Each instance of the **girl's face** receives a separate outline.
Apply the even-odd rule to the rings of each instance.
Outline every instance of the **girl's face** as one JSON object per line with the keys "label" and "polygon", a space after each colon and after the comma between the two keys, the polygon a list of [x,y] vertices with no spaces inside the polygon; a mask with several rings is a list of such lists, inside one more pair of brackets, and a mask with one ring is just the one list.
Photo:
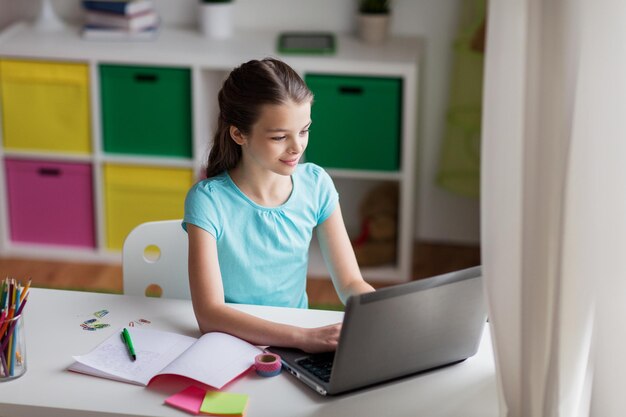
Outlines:
{"label": "girl's face", "polygon": [[308,143],[308,133],[311,123],[310,114],[311,106],[310,102],[298,104],[291,102],[283,104],[262,106],[259,119],[253,126],[249,135],[244,135],[239,132],[231,132],[236,142],[242,145],[243,164],[253,164],[257,167],[282,175],[291,175],[295,169]]}

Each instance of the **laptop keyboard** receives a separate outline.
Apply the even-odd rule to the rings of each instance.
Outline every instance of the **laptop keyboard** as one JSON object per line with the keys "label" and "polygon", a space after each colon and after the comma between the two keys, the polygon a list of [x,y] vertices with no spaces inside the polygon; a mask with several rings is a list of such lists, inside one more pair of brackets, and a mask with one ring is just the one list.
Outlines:
{"label": "laptop keyboard", "polygon": [[334,358],[334,352],[329,353],[317,354],[296,361],[296,363],[319,378],[325,382],[329,382]]}

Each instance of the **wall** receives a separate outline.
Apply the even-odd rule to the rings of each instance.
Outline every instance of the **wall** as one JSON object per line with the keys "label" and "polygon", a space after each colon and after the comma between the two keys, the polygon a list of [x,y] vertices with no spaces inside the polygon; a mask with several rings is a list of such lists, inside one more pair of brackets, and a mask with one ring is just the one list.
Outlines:
{"label": "wall", "polygon": [[[443,133],[447,96],[448,80],[451,61],[451,45],[455,36],[459,5],[462,0],[393,0],[392,29],[393,34],[422,36],[426,43],[425,64],[422,75],[421,93],[419,179],[417,224],[416,237],[423,240],[463,242],[474,243],[479,241],[479,202],[475,200],[453,195],[434,184],[438,160],[440,141]],[[302,30],[311,29],[352,32],[355,25],[354,13],[356,9],[356,0],[234,0],[235,27],[242,29],[261,29]],[[165,24],[180,26],[195,25],[196,0],[154,0]],[[10,20],[31,19],[36,15],[39,3],[35,1],[0,0],[0,27],[5,26]],[[80,20],[81,12],[78,0],[52,0],[53,4],[59,15],[67,20],[76,22]]]}
{"label": "wall", "polygon": [[9,24],[11,20],[13,20],[17,14],[14,10],[16,2],[11,0],[0,0],[0,29],[5,27]]}

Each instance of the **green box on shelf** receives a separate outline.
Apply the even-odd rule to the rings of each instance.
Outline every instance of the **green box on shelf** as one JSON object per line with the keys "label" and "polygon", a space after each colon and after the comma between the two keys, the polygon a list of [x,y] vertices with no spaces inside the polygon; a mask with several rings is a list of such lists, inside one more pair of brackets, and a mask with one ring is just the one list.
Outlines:
{"label": "green box on shelf", "polygon": [[191,77],[189,69],[133,66],[101,65],[100,70],[103,141],[105,152],[113,153],[179,157],[192,157],[192,124]]}
{"label": "green box on shelf", "polygon": [[401,136],[402,98],[402,81],[398,78],[344,76],[309,74],[304,79],[315,96],[312,111],[313,123],[305,159],[327,168],[337,168],[363,170],[394,171],[399,170]]}

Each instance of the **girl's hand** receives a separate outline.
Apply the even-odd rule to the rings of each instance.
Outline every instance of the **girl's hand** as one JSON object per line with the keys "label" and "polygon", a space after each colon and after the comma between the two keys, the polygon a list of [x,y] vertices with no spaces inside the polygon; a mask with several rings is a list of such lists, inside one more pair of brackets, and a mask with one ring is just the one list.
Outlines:
{"label": "girl's hand", "polygon": [[337,346],[341,329],[341,323],[334,324],[322,327],[302,329],[303,333],[299,348],[309,353],[317,353],[334,351]]}

